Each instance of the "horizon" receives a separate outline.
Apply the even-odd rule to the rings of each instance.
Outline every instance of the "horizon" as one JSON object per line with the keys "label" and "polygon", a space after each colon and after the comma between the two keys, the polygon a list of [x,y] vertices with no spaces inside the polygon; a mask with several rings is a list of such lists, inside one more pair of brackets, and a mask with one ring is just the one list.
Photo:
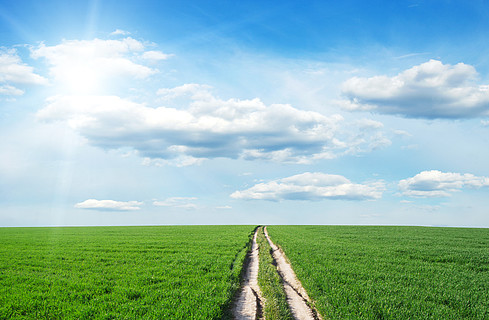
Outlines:
{"label": "horizon", "polygon": [[360,1],[302,3],[297,1],[230,3],[224,1],[175,3],[168,1],[88,1],[72,4],[57,0],[43,2],[0,0],[0,189],[0,227],[244,225],[322,225],[405,226],[489,228],[489,61],[485,58],[489,50],[484,31],[489,29],[489,2],[404,0],[394,3],[382,1],[367,3]]}

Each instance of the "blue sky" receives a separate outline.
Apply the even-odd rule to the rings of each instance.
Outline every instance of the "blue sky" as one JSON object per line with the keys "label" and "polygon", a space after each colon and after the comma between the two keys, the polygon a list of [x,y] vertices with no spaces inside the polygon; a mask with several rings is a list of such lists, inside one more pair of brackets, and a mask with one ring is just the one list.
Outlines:
{"label": "blue sky", "polygon": [[225,2],[189,1],[44,1],[0,1],[0,226],[77,225],[208,224],[339,224],[489,226],[489,45],[489,3],[485,1],[281,1]]}

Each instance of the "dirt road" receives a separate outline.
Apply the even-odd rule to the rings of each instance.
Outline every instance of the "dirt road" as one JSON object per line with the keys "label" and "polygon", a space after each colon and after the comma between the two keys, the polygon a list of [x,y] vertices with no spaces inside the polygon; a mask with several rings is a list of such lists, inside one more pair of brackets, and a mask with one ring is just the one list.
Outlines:
{"label": "dirt road", "polygon": [[233,315],[236,320],[251,320],[262,319],[262,301],[260,289],[258,285],[258,275],[259,263],[258,248],[256,240],[259,228],[257,228],[253,238],[252,246],[248,261],[247,269],[245,273],[243,286],[237,300],[233,311]]}
{"label": "dirt road", "polygon": [[307,293],[298,280],[290,264],[288,263],[284,253],[272,242],[265,227],[264,230],[265,235],[273,251],[273,257],[277,265],[278,271],[283,280],[288,303],[291,311],[295,319],[300,320],[321,320],[321,318],[317,311],[309,307],[310,301],[311,301],[307,294]]}

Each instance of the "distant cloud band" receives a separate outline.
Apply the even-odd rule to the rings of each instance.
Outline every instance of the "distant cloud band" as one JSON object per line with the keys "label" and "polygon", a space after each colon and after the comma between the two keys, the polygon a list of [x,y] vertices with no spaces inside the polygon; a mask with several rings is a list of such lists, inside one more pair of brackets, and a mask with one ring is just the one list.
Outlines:
{"label": "distant cloud band", "polygon": [[131,211],[140,210],[140,206],[144,203],[136,201],[130,201],[126,202],[110,200],[103,200],[89,199],[82,202],[75,204],[75,208],[85,209],[113,211]]}
{"label": "distant cloud band", "polygon": [[454,192],[459,191],[463,188],[479,188],[489,186],[489,177],[479,177],[472,174],[463,174],[459,173],[443,172],[436,170],[429,171],[424,171],[410,178],[399,181],[399,188],[403,195],[415,197],[448,197]]}
{"label": "distant cloud band", "polygon": [[308,172],[264,183],[260,183],[248,189],[241,191],[237,191],[231,194],[231,198],[249,200],[269,200],[273,201],[288,200],[369,200],[381,198],[384,187],[384,183],[381,181],[371,182],[363,184],[356,184],[341,175],[334,175],[317,172],[313,173]]}

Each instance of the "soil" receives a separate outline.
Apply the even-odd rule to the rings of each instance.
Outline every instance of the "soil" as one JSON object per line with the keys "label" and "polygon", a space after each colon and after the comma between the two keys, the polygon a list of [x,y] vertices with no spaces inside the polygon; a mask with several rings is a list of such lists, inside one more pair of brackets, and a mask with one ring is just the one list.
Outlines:
{"label": "soil", "polygon": [[[285,291],[290,310],[296,320],[322,320],[318,312],[312,306],[311,300],[297,278],[283,251],[276,246],[271,240],[265,226],[264,229],[265,236],[271,247],[274,260],[277,266],[277,270],[283,281]],[[259,229],[258,227],[253,237],[252,248],[247,258],[246,269],[244,276],[242,288],[236,301],[233,310],[233,315],[235,320],[252,320],[263,319],[262,311],[263,307],[263,301],[258,283],[258,273],[259,265],[258,246],[256,240]]]}
{"label": "soil", "polygon": [[237,300],[233,311],[233,315],[236,320],[251,320],[262,319],[262,298],[260,289],[258,285],[258,273],[259,265],[258,246],[256,241],[258,230],[258,227],[253,238],[251,251],[248,257],[248,262],[246,271],[244,276],[243,285]]}
{"label": "soil", "polygon": [[288,262],[285,255],[282,250],[277,247],[271,240],[265,226],[264,231],[265,235],[273,251],[273,257],[277,265],[278,271],[283,280],[284,287],[290,309],[295,319],[300,320],[322,320],[318,312],[314,308],[310,308],[309,305],[312,305],[311,301],[305,290],[296,276],[291,266]]}

